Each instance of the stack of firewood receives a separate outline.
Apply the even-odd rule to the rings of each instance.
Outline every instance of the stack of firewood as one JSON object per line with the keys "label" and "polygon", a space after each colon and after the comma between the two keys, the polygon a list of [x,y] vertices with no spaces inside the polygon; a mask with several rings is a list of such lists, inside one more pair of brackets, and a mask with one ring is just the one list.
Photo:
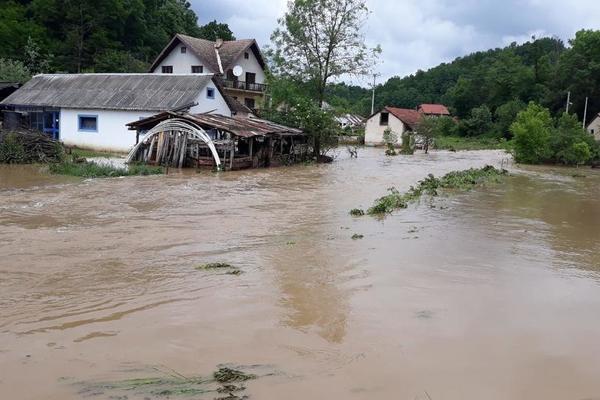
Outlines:
{"label": "stack of firewood", "polygon": [[17,130],[15,131],[0,131],[0,163],[44,163],[59,162],[64,159],[65,151],[61,143],[42,133],[37,131],[27,130]]}

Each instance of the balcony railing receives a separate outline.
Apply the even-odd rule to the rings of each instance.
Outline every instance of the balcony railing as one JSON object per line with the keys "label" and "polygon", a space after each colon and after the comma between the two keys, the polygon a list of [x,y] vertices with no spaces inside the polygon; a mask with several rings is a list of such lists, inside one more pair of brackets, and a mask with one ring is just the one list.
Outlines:
{"label": "balcony railing", "polygon": [[264,93],[262,92],[266,92],[267,85],[258,83],[248,83],[243,81],[239,81],[225,80],[224,83],[226,88],[230,88],[234,89],[250,91]]}

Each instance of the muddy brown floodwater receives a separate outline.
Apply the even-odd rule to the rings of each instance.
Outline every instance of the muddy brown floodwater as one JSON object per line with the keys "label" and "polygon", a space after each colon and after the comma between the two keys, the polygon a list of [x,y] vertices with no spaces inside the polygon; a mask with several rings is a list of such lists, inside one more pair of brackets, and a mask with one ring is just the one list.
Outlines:
{"label": "muddy brown floodwater", "polygon": [[[342,155],[335,164],[213,174],[191,172],[166,176],[81,181],[45,176],[34,167],[0,167],[0,398],[5,399],[160,399],[170,393],[113,392],[93,383],[162,376],[208,376],[221,364],[262,367],[268,373],[244,384],[251,399],[493,399],[600,399],[600,173],[587,169],[511,168],[513,175],[505,183],[418,204],[382,220],[351,217],[347,211],[358,206],[366,208],[391,185],[403,191],[430,172],[437,174],[489,164],[498,166],[509,157],[501,152],[438,153],[428,156],[386,158],[380,150],[364,149],[355,160]],[[194,268],[208,262],[226,262],[242,270],[241,276]],[[211,394],[170,398],[217,398]],[[363,240],[351,240],[354,234],[364,235]]]}

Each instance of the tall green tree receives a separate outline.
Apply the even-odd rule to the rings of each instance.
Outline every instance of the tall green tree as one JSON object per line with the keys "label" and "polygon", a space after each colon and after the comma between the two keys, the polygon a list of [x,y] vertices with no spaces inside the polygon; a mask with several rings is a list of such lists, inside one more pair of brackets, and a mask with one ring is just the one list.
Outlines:
{"label": "tall green tree", "polygon": [[511,125],[511,131],[514,136],[514,156],[516,161],[520,163],[531,164],[537,164],[548,161],[552,155],[552,150],[550,146],[550,139],[553,127],[551,115],[549,110],[537,104],[531,102],[526,109],[520,112],[517,117],[515,122]]}
{"label": "tall green tree", "polygon": [[200,27],[199,29],[199,33],[197,37],[200,38],[213,41],[219,39],[230,41],[235,40],[235,37],[229,27],[226,23],[218,23],[215,19],[207,24]]}
{"label": "tall green tree", "polygon": [[[290,0],[286,14],[279,21],[279,27],[271,36],[274,47],[274,73],[286,76],[290,76],[311,82],[315,86],[317,104],[322,107],[328,82],[333,78],[349,75],[360,75],[370,73],[380,48],[370,49],[366,46],[362,27],[369,13],[365,0]],[[318,136],[315,141],[315,155],[320,153],[320,141]]]}

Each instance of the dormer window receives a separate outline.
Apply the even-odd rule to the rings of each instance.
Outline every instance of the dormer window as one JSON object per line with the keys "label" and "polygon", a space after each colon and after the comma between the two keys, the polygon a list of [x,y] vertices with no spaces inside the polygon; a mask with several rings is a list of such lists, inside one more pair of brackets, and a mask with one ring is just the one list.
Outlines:
{"label": "dormer window", "polygon": [[186,54],[187,52],[187,48],[184,46],[183,46],[180,48],[181,54]]}
{"label": "dormer window", "polygon": [[247,59],[249,59],[249,53],[247,52],[244,53],[244,58]]}

